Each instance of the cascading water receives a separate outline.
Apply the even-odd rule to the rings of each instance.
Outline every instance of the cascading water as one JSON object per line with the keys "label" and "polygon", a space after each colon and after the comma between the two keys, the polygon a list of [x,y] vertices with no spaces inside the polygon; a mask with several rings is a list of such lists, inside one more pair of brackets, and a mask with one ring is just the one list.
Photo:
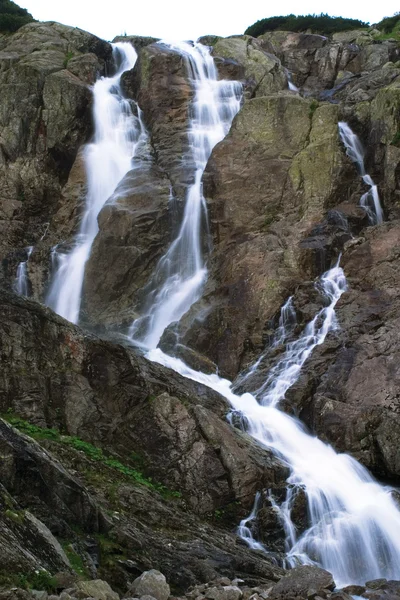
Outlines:
{"label": "cascading water", "polygon": [[[148,358],[173,369],[188,378],[204,384],[222,394],[230,403],[235,411],[242,413],[249,435],[274,452],[290,469],[288,495],[282,518],[286,532],[287,554],[286,565],[309,564],[319,565],[331,572],[339,586],[351,583],[363,583],[368,579],[382,577],[400,579],[400,513],[389,489],[378,485],[363,467],[348,455],[338,454],[329,446],[307,433],[303,425],[294,418],[278,410],[277,406],[290,386],[298,379],[301,367],[316,346],[322,344],[328,334],[336,325],[335,306],[347,286],[342,268],[336,266],[321,277],[320,285],[329,302],[307,326],[297,342],[288,344],[287,351],[274,369],[274,378],[254,394],[246,393],[240,396],[233,393],[231,383],[214,375],[208,375],[192,370],[180,360],[166,355],[159,348],[148,352]],[[290,515],[291,501],[297,488],[302,488],[307,498],[310,527],[298,539]],[[253,513],[240,526],[248,528],[242,538],[250,547],[254,542],[248,524],[254,517]]]}
{"label": "cascading water", "polygon": [[15,280],[14,279],[13,289],[17,294],[25,297],[29,295],[29,281],[27,268],[28,262],[34,248],[34,246],[30,246],[25,249],[27,254],[26,260],[19,263]]}
{"label": "cascading water", "polygon": [[[347,286],[343,272],[338,265],[322,276],[320,284],[329,304],[318,312],[296,341],[289,342],[283,356],[271,371],[267,381],[253,393],[235,394],[229,381],[191,369],[180,360],[166,355],[156,347],[165,328],[181,317],[200,296],[206,273],[201,251],[201,220],[206,217],[206,207],[202,192],[201,179],[208,157],[214,145],[225,135],[240,104],[239,85],[229,82],[218,82],[214,65],[207,49],[182,43],[172,46],[185,56],[192,73],[195,96],[189,134],[196,167],[193,186],[188,191],[183,219],[178,236],[158,266],[164,281],[152,299],[148,312],[132,326],[133,341],[151,349],[147,357],[219,392],[229,401],[234,411],[242,415],[249,434],[276,454],[290,469],[287,499],[279,508],[286,533],[287,565],[318,564],[332,572],[338,586],[380,577],[400,579],[400,514],[389,489],[378,485],[363,467],[349,456],[335,453],[333,449],[307,433],[301,423],[276,408],[290,386],[297,381],[301,368],[316,346],[324,343],[327,333],[336,327],[335,306]],[[84,269],[97,229],[97,215],[131,164],[131,158],[141,131],[140,122],[133,117],[128,103],[121,96],[119,81],[122,72],[132,66],[135,57],[127,47],[118,45],[116,49],[123,55],[124,61],[115,77],[98,81],[94,89],[96,131],[94,143],[87,147],[88,193],[86,209],[75,248],[61,263],[51,290],[51,303],[59,313],[74,321],[78,318]],[[310,527],[298,538],[290,516],[292,501],[299,487],[303,489],[308,501]],[[253,538],[250,526],[256,515],[261,496],[257,496],[252,514],[241,522],[239,532],[248,546],[262,550],[263,546]],[[364,181],[368,181],[359,147],[347,132],[343,139],[350,157],[358,164]],[[288,338],[284,315],[276,338],[282,345]],[[374,205],[376,223],[383,220],[379,200]]]}
{"label": "cascading water", "polygon": [[70,253],[56,252],[57,268],[46,300],[47,304],[59,314],[74,323],[78,322],[81,303],[82,289],[86,262],[89,258],[92,245],[98,230],[97,218],[100,211],[126,173],[130,170],[133,157],[138,146],[146,135],[140,117],[140,111],[136,117],[132,112],[131,102],[123,97],[120,82],[121,77],[124,72],[133,68],[137,55],[133,47],[127,43],[115,43],[113,47],[113,58],[119,66],[117,73],[112,77],[98,79],[93,88],[94,106],[94,141],[85,147],[85,162],[87,177],[87,191],[85,209],[78,233],[74,242],[74,247]]}
{"label": "cascading water", "polygon": [[259,550],[266,551],[265,547],[261,543],[254,539],[252,532],[249,526],[257,517],[257,515],[261,502],[261,496],[260,492],[257,492],[256,495],[252,511],[251,511],[250,515],[241,521],[238,527],[238,534],[241,538],[251,549],[255,550]]}
{"label": "cascading water", "polygon": [[372,225],[383,223],[383,213],[379,198],[377,186],[365,169],[364,160],[364,150],[358,137],[351,129],[347,123],[343,122],[338,123],[340,137],[346,149],[346,152],[349,157],[356,165],[362,179],[370,188],[366,193],[361,196],[360,205],[367,213],[370,221]]}
{"label": "cascading water", "polygon": [[183,219],[178,235],[158,264],[154,278],[163,283],[149,299],[148,308],[144,315],[134,322],[130,331],[130,337],[135,343],[148,349],[157,347],[162,334],[171,323],[179,320],[200,297],[207,274],[201,247],[201,230],[202,220],[207,221],[207,209],[202,190],[202,176],[212,149],[227,133],[234,117],[240,108],[241,98],[241,85],[236,82],[222,80],[218,82],[216,69],[208,48],[198,43],[193,45],[183,42],[176,44],[167,43],[170,48],[179,52],[186,59],[194,92],[194,98],[188,134],[195,166],[194,181],[187,193]]}
{"label": "cascading water", "polygon": [[296,323],[296,314],[293,305],[293,297],[289,297],[283,306],[282,306],[277,330],[273,338],[271,343],[268,344],[267,348],[260,356],[244,373],[239,376],[235,382],[235,389],[241,388],[244,383],[257,373],[264,359],[269,355],[271,351],[282,345],[287,339],[292,332],[293,327]]}

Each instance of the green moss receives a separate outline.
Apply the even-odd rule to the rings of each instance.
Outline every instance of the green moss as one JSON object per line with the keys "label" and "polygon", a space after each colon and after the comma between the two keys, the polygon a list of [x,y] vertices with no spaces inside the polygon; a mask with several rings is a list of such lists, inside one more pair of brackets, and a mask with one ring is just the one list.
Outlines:
{"label": "green moss", "polygon": [[15,510],[15,507],[12,511],[11,509],[6,509],[4,513],[5,517],[19,524],[23,524],[25,517],[25,511],[23,510]]}
{"label": "green moss", "polygon": [[311,120],[313,116],[313,115],[318,107],[319,106],[319,102],[317,100],[313,99],[310,104],[309,111],[309,116]]}
{"label": "green moss", "polygon": [[392,145],[399,147],[400,147],[400,130],[398,130],[395,135],[394,135],[392,139],[391,144]]}
{"label": "green moss", "polygon": [[67,52],[64,59],[64,63],[63,64],[64,68],[67,68],[69,61],[70,61],[72,57],[73,59],[74,53],[70,51],[68,52]]}

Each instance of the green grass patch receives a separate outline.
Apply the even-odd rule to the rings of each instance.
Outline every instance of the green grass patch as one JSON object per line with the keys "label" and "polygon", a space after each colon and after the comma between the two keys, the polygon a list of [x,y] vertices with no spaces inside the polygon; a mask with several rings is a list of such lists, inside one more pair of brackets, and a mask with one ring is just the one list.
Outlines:
{"label": "green grass patch", "polygon": [[[121,474],[130,480],[138,484],[145,486],[158,492],[165,498],[181,498],[181,492],[170,490],[162,484],[154,481],[151,477],[147,477],[138,469],[124,464],[116,457],[111,454],[105,454],[102,449],[95,446],[90,443],[73,436],[62,435],[59,431],[53,428],[43,428],[28,422],[9,412],[1,417],[8,422],[8,423],[23,433],[37,440],[51,440],[64,445],[72,447],[73,449],[84,453],[90,460],[100,463]],[[139,456],[135,452],[132,458],[136,464],[139,464]],[[143,466],[144,462],[142,458],[140,461]]]}
{"label": "green grass patch", "polygon": [[319,103],[317,100],[313,99],[310,104],[309,111],[309,116],[311,120],[313,116],[319,105]]}
{"label": "green grass patch", "polygon": [[78,575],[84,579],[90,579],[90,574],[84,563],[84,562],[80,554],[75,551],[71,542],[67,541],[62,542],[62,546],[65,553],[73,569]]}
{"label": "green grass patch", "polygon": [[69,61],[73,58],[74,54],[74,53],[70,51],[66,53],[63,64],[64,68],[67,68]]}
{"label": "green grass patch", "polygon": [[51,594],[56,592],[57,586],[56,579],[45,569],[40,569],[27,573],[11,573],[7,571],[0,570],[0,588],[10,588],[15,587],[27,590],[32,589],[43,591],[44,590]]}

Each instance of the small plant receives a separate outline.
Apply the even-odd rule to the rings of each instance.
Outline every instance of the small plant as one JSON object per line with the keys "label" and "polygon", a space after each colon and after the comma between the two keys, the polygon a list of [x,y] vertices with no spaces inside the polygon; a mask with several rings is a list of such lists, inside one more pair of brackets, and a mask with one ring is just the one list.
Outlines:
{"label": "small plant", "polygon": [[398,130],[394,136],[391,142],[391,144],[395,146],[400,147],[400,130]]}
{"label": "small plant", "polygon": [[309,116],[311,120],[313,116],[319,105],[318,101],[314,99],[313,99],[310,104],[309,111]]}
{"label": "small plant", "polygon": [[90,578],[90,575],[87,569],[81,556],[75,550],[70,542],[63,542],[62,546],[67,557],[74,571],[80,576],[84,578]]}
{"label": "small plant", "polygon": [[50,593],[54,593],[57,588],[57,584],[56,580],[48,571],[44,569],[35,570],[33,574],[28,578],[28,587],[38,590],[44,590]]}
{"label": "small plant", "polygon": [[67,68],[69,61],[73,58],[74,54],[74,53],[70,51],[66,53],[63,64],[64,68]]}

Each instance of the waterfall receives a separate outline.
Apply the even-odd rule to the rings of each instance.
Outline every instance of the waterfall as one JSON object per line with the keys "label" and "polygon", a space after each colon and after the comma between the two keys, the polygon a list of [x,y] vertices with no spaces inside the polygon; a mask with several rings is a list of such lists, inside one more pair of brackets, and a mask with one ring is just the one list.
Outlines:
{"label": "waterfall", "polygon": [[98,231],[97,217],[102,208],[126,173],[130,170],[133,156],[145,133],[140,117],[140,111],[137,118],[132,112],[131,102],[123,97],[120,82],[123,73],[133,68],[137,55],[133,47],[128,43],[115,43],[113,47],[113,58],[119,66],[115,76],[98,79],[93,88],[94,106],[93,110],[94,124],[94,141],[86,146],[84,156],[87,178],[87,191],[84,212],[73,248],[68,254],[57,249],[52,258],[56,258],[57,266],[46,301],[47,304],[63,317],[74,323],[78,322],[81,303],[85,266],[90,254],[92,245]]}
{"label": "waterfall", "polygon": [[[301,422],[276,408],[286,391],[298,378],[301,367],[314,348],[325,340],[327,333],[337,326],[334,309],[347,284],[342,269],[337,265],[321,277],[319,284],[329,302],[307,326],[297,341],[290,344],[274,369],[274,378],[254,394],[245,393],[240,396],[233,393],[231,382],[220,378],[215,374],[209,375],[191,369],[179,359],[168,356],[159,349],[153,349],[147,355],[149,359],[171,368],[188,378],[208,386],[224,396],[235,411],[239,411],[245,419],[247,432],[262,445],[272,451],[290,470],[288,493],[285,505],[281,507],[281,516],[286,534],[286,566],[305,564],[319,565],[332,573],[338,587],[381,577],[400,579],[400,513],[393,498],[391,489],[377,484],[366,469],[350,456],[336,453],[331,447],[308,433]],[[290,508],[296,489],[304,489],[308,504],[309,528],[298,538],[290,517]],[[258,499],[252,512],[240,525],[239,531],[247,545],[259,544],[253,538],[248,525],[255,517]]]}
{"label": "waterfall", "polygon": [[258,511],[260,507],[261,501],[261,496],[260,492],[257,492],[255,498],[254,504],[250,515],[241,521],[238,527],[238,534],[240,537],[251,549],[256,550],[266,551],[265,547],[259,541],[255,540],[251,530],[249,526],[252,522],[256,520]]}
{"label": "waterfall", "polygon": [[194,97],[188,133],[191,151],[195,166],[194,182],[187,191],[184,214],[178,235],[158,264],[153,279],[163,282],[149,300],[148,307],[144,314],[133,323],[129,335],[135,343],[148,349],[157,347],[162,334],[171,323],[178,321],[200,297],[207,274],[201,247],[201,234],[202,222],[207,223],[207,209],[202,189],[202,176],[209,157],[215,145],[225,137],[233,119],[240,107],[241,99],[241,87],[239,83],[217,79],[217,72],[208,48],[198,43],[193,45],[183,42],[166,45],[182,54],[186,61],[194,91]]}
{"label": "waterfall", "polygon": [[[286,350],[271,370],[265,382],[251,393],[235,394],[231,383],[215,374],[208,375],[192,369],[179,359],[164,354],[157,346],[166,327],[181,318],[201,295],[207,272],[201,246],[201,225],[207,222],[206,204],[202,191],[202,176],[212,149],[226,134],[240,106],[241,89],[238,83],[217,80],[217,73],[208,49],[198,44],[168,44],[186,59],[194,91],[194,98],[188,134],[195,166],[194,183],[188,189],[183,217],[178,235],[158,264],[154,278],[161,283],[151,297],[145,314],[133,323],[129,334],[134,343],[148,349],[147,358],[173,369],[188,379],[201,383],[222,394],[245,423],[248,433],[263,446],[273,452],[290,470],[286,500],[279,506],[270,495],[270,501],[279,513],[286,535],[286,565],[316,564],[332,572],[339,586],[381,577],[400,579],[400,516],[390,488],[378,485],[364,468],[348,455],[336,453],[331,447],[309,434],[301,423],[278,408],[287,391],[298,379],[303,366],[313,351],[337,325],[335,307],[346,288],[346,278],[338,264],[321,276],[318,284],[327,301],[295,341],[293,322],[295,315],[291,299],[283,306],[278,330],[273,342],[276,346],[286,344]],[[144,132],[140,119],[134,116],[129,102],[122,97],[119,79],[125,70],[132,68],[137,55],[129,45],[115,44],[114,53],[123,59],[115,77],[98,80],[94,87],[95,137],[85,152],[88,186],[85,211],[73,250],[68,255],[55,248],[53,254],[58,266],[47,302],[70,321],[78,321],[85,265],[98,229],[97,218],[99,212],[131,165],[131,160]],[[339,123],[339,131],[349,156],[357,165],[363,179],[371,189],[360,199],[372,222],[379,223],[383,218],[376,186],[365,171],[362,148],[358,139],[345,123]],[[309,528],[299,536],[291,519],[291,508],[298,489],[303,489],[308,505]],[[239,524],[238,533],[250,548],[267,551],[253,536],[251,526],[263,497],[258,493],[251,514]],[[260,364],[260,358],[241,379],[249,385]]]}
{"label": "waterfall", "polygon": [[27,297],[29,294],[29,279],[27,269],[27,265],[30,257],[35,246],[29,246],[25,249],[27,256],[26,261],[20,262],[17,269],[17,273],[14,281],[13,288],[15,292],[19,295]]}
{"label": "waterfall", "polygon": [[338,123],[340,137],[346,149],[346,153],[349,157],[356,165],[359,172],[365,184],[369,186],[369,190],[361,196],[360,205],[367,213],[369,220],[372,225],[383,223],[383,213],[379,198],[377,186],[365,169],[364,160],[364,150],[358,137],[351,129],[347,123],[343,122]]}

